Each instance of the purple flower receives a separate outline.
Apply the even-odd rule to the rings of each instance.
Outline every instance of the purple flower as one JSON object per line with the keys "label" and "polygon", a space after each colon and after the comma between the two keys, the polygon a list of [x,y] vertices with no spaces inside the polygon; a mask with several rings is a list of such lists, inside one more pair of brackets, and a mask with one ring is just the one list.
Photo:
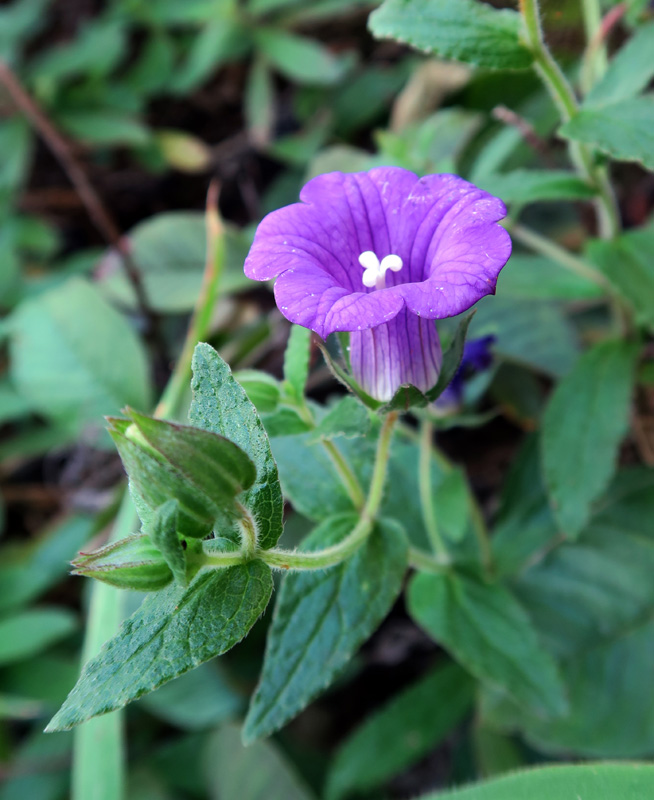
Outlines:
{"label": "purple flower", "polygon": [[403,168],[383,167],[351,174],[336,172],[318,176],[305,185],[300,194],[301,201],[268,214],[259,225],[245,265],[245,275],[256,280],[276,279],[275,296],[278,307],[289,320],[314,331],[324,338],[334,331],[350,331],[350,357],[353,374],[364,390],[379,400],[388,400],[402,384],[412,384],[425,392],[436,383],[441,365],[441,348],[433,320],[462,313],[486,294],[494,293],[498,274],[512,253],[509,235],[497,222],[507,214],[503,202],[455,175],[441,174],[420,178]]}
{"label": "purple flower", "polygon": [[497,340],[493,334],[466,342],[460,366],[450,383],[433,405],[440,411],[450,411],[458,409],[462,405],[466,377],[473,373],[485,371],[491,366],[493,359],[491,347]]}

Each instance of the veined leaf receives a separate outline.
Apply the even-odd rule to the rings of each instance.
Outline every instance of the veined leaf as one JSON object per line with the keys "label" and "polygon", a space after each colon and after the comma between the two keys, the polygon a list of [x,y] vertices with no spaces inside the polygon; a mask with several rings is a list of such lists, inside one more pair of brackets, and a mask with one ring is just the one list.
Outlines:
{"label": "veined leaf", "polygon": [[370,31],[378,38],[392,38],[440,57],[497,69],[528,68],[532,62],[532,55],[520,39],[520,15],[512,10],[499,11],[475,0],[385,0],[381,7],[372,13],[369,19]]}
{"label": "veined leaf", "polygon": [[[262,676],[251,703],[243,733],[245,742],[251,741],[276,731],[301,711],[311,700],[328,687],[340,670],[383,620],[400,592],[407,561],[407,542],[403,529],[394,521],[378,522],[369,538],[354,555],[340,564],[324,570],[288,573],[281,588],[268,638]],[[357,523],[358,515],[346,514],[325,520],[302,545],[305,550],[321,549],[341,541]]]}
{"label": "veined leaf", "polygon": [[259,560],[221,570],[206,570],[199,573],[187,588],[173,586],[148,596],[139,609],[122,625],[120,630],[84,668],[78,683],[48,726],[49,731],[68,729],[90,718],[119,708],[206,661],[229,650],[244,637],[265,609],[272,593],[272,582],[270,568]]}

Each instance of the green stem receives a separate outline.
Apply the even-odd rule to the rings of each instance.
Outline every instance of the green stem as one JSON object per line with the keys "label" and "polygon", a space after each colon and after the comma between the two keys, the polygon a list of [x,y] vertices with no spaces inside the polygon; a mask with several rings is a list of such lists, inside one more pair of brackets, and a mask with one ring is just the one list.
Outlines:
{"label": "green stem", "polygon": [[254,557],[257,549],[257,535],[256,524],[252,516],[247,508],[241,504],[237,503],[238,510],[240,511],[241,516],[238,521],[238,525],[240,533],[241,545],[241,549],[244,556],[247,559]]}
{"label": "green stem", "polygon": [[328,454],[356,510],[361,511],[365,505],[366,499],[362,488],[357,478],[352,469],[342,454],[333,442],[327,439],[321,438],[321,443]]}
{"label": "green stem", "polygon": [[[320,442],[327,453],[342,483],[356,510],[361,511],[364,506],[366,498],[362,488],[354,472],[345,458],[335,444],[329,440],[321,437]],[[303,396],[296,405],[297,410],[301,418],[309,425],[315,428],[316,424],[314,417]]]}
{"label": "green stem", "polygon": [[605,43],[601,34],[602,14],[599,0],[582,0],[582,9],[587,42],[587,46],[582,61],[580,82],[583,94],[587,94],[593,86],[602,76],[606,70],[608,62]]}
{"label": "green stem", "polygon": [[423,520],[434,552],[442,558],[447,558],[447,549],[438,527],[432,489],[431,472],[433,433],[433,425],[428,418],[424,418],[421,423],[419,458],[419,491]]}
{"label": "green stem", "polygon": [[[544,39],[540,20],[538,0],[520,0],[520,8],[523,18],[527,41],[534,57],[535,68],[558,108],[563,122],[567,122],[578,113],[578,104],[573,89],[546,45]],[[613,191],[604,168],[595,165],[592,151],[586,146],[570,141],[569,146],[570,156],[579,173],[594,185],[598,192],[595,204],[600,234],[603,238],[613,238],[620,230],[620,217]]]}
{"label": "green stem", "polygon": [[569,271],[595,284],[607,292],[613,291],[610,282],[597,270],[585,261],[554,242],[520,223],[514,223],[507,227],[513,237],[531,250],[554,261]]}
{"label": "green stem", "polygon": [[[88,721],[74,730],[72,800],[122,800],[125,796],[125,755],[122,712],[118,711]],[[158,417],[174,417],[186,393],[191,373],[191,362],[195,344],[207,336],[217,295],[217,290],[222,264],[222,230],[217,210],[217,185],[211,184],[207,200],[207,258],[203,285],[189,327],[183,350],[155,412]],[[99,582],[93,582],[83,653],[84,662],[96,655],[104,643],[115,635],[123,618],[125,594],[115,588]],[[109,541],[117,541],[132,533],[138,522],[130,495],[126,491]]]}
{"label": "green stem", "polygon": [[208,191],[206,207],[206,237],[207,251],[205,269],[202,286],[187,332],[182,351],[172,375],[155,410],[155,416],[162,418],[175,416],[179,406],[187,391],[192,373],[192,359],[194,350],[197,343],[205,340],[210,332],[211,319],[218,295],[218,287],[224,260],[224,243],[223,228],[217,208],[218,186],[217,182],[212,182]]}
{"label": "green stem", "polygon": [[408,558],[409,566],[417,570],[429,572],[441,573],[447,570],[451,562],[449,558],[428,553],[418,548],[410,547]]}
{"label": "green stem", "polygon": [[378,442],[375,463],[367,497],[358,522],[350,533],[339,543],[323,550],[312,552],[285,551],[280,549],[264,550],[258,551],[257,556],[270,566],[282,569],[302,570],[321,569],[338,564],[350,557],[360,546],[370,534],[381,504],[385,484],[393,430],[398,416],[396,412],[391,412],[386,417],[382,425]]}

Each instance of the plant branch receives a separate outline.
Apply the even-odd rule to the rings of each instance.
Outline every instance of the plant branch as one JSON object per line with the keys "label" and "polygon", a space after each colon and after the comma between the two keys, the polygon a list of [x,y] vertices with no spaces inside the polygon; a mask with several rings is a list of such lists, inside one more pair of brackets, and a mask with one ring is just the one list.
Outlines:
{"label": "plant branch", "polygon": [[313,552],[285,551],[280,549],[262,550],[257,553],[258,557],[270,566],[282,569],[304,570],[321,569],[335,565],[345,560],[355,552],[370,534],[381,504],[385,484],[393,430],[398,416],[397,412],[391,412],[385,417],[380,433],[374,467],[367,498],[359,520],[351,532],[339,543],[323,550]]}
{"label": "plant branch", "polygon": [[432,489],[431,474],[433,430],[433,425],[428,418],[424,418],[421,423],[419,458],[419,490],[423,520],[434,552],[441,558],[447,558],[447,549],[439,530],[437,520]]}
{"label": "plant branch", "polygon": [[45,142],[57,159],[76,190],[91,220],[106,242],[116,250],[120,257],[122,265],[134,291],[140,312],[148,321],[152,334],[156,336],[158,344],[161,350],[161,340],[158,334],[158,316],[149,306],[143,282],[140,273],[131,256],[128,246],[117,225],[74,154],[70,145],[44,111],[28,93],[7,63],[0,59],[0,83],[4,86],[17,108],[23,113]]}
{"label": "plant branch", "polygon": [[[520,0],[520,9],[523,19],[527,41],[534,57],[535,68],[558,108],[563,122],[572,119],[579,111],[577,100],[572,87],[545,43],[540,20],[538,0]],[[586,146],[570,141],[569,146],[570,156],[578,171],[582,176],[591,182],[598,192],[595,204],[600,235],[604,238],[612,238],[617,235],[621,227],[619,212],[613,191],[605,169],[595,164],[592,151]]]}

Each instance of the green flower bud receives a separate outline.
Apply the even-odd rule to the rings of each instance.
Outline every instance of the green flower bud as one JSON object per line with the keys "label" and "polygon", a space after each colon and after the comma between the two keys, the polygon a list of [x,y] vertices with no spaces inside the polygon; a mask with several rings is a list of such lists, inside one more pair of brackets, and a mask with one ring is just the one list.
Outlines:
{"label": "green flower bud", "polygon": [[147,534],[136,534],[106,546],[92,553],[81,553],[73,563],[73,574],[92,577],[117,587],[148,592],[162,589],[172,580],[173,574],[160,551],[156,548]]}
{"label": "green flower bud", "polygon": [[150,528],[157,509],[173,498],[178,504],[177,530],[180,534],[194,538],[203,538],[211,532],[217,519],[231,519],[238,515],[236,497],[251,486],[256,478],[256,468],[248,456],[233,442],[216,434],[200,429],[156,419],[127,409],[128,419],[110,418],[110,433],[116,444],[129,479],[131,493],[143,524]]}

